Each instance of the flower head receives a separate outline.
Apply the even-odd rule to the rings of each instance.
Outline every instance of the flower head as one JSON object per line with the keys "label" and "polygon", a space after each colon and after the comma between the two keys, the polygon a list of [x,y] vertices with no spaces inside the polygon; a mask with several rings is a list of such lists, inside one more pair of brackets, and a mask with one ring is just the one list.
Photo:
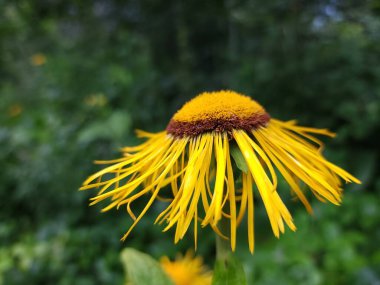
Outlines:
{"label": "flower head", "polygon": [[172,261],[166,256],[161,258],[160,261],[161,266],[174,283],[176,285],[210,285],[212,280],[212,274],[205,266],[201,257],[194,257],[193,253],[190,251],[184,256],[178,255],[174,261]]}
{"label": "flower head", "polygon": [[[92,198],[92,205],[109,198],[111,202],[103,211],[124,206],[134,222],[122,239],[126,238],[134,227],[157,199],[161,199],[167,202],[167,206],[156,219],[157,224],[167,223],[164,232],[175,226],[175,243],[182,239],[192,223],[196,246],[199,223],[203,227],[209,225],[216,233],[230,241],[233,251],[236,246],[236,231],[243,218],[247,214],[249,248],[252,253],[254,249],[254,192],[260,196],[265,207],[273,232],[276,237],[285,231],[285,224],[293,231],[296,229],[292,217],[280,196],[277,185],[278,172],[310,213],[312,208],[299,184],[301,180],[319,200],[339,205],[341,201],[342,191],[341,181],[360,183],[360,181],[342,169],[328,161],[321,155],[322,143],[311,134],[335,136],[327,130],[298,126],[295,121],[284,122],[271,118],[264,108],[249,97],[230,91],[218,91],[220,92],[202,93],[184,105],[171,119],[165,131],[157,133],[137,132],[138,137],[146,138],[145,142],[137,146],[123,148],[124,157],[114,160],[97,162],[111,165],[89,177],[84,183],[82,189],[101,188],[96,197]],[[131,204],[144,195],[150,195],[149,201],[137,217],[132,211]],[[229,233],[221,232],[218,222],[223,218],[230,221]],[[171,192],[169,197],[161,197],[165,186],[170,186]]]}

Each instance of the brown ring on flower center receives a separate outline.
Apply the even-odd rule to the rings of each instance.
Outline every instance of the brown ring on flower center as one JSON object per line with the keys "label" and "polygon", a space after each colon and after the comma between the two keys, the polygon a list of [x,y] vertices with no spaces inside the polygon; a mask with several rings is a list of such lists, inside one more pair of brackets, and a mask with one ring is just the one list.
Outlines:
{"label": "brown ring on flower center", "polygon": [[166,129],[167,133],[179,138],[186,137],[194,137],[202,134],[208,132],[224,132],[231,133],[233,129],[237,130],[239,129],[249,131],[256,129],[260,127],[266,126],[270,119],[270,115],[267,113],[258,113],[246,118],[241,118],[235,115],[231,116],[227,118],[218,118],[220,119],[212,118],[187,122],[178,121],[171,119]]}

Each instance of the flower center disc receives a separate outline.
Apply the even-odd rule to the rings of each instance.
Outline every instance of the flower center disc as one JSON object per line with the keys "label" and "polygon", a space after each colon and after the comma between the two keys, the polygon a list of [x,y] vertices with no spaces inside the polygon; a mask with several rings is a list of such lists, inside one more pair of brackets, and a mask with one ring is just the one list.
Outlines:
{"label": "flower center disc", "polygon": [[199,135],[203,133],[215,131],[218,132],[230,132],[234,129],[242,129],[248,131],[266,125],[270,119],[270,117],[262,106],[255,101],[248,97],[232,91],[218,91],[216,92],[208,92],[202,93],[185,104],[171,119],[166,129],[169,134],[178,137],[190,136],[190,137]]}

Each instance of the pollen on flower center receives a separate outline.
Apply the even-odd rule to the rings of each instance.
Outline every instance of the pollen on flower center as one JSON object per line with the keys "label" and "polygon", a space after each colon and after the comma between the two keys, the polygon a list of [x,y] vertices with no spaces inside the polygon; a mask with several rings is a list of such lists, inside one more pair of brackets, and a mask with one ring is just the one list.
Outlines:
{"label": "pollen on flower center", "polygon": [[232,91],[219,91],[215,92],[204,92],[185,104],[171,119],[166,129],[168,133],[178,137],[191,136],[195,136],[207,132],[215,131],[220,132],[229,132],[235,129],[241,129],[249,131],[258,127],[266,125],[270,118],[263,107],[251,98]]}

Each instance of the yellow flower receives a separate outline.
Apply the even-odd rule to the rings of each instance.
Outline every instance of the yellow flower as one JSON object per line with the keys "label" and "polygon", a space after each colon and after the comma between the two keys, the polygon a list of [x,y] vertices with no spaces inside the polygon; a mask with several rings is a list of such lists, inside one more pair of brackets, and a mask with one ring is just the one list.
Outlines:
{"label": "yellow flower", "polygon": [[47,60],[46,56],[44,54],[40,53],[37,53],[33,55],[30,60],[32,65],[36,66],[40,66],[45,64]]}
{"label": "yellow flower", "polygon": [[[361,183],[360,181],[342,169],[325,159],[321,153],[323,143],[311,134],[335,136],[327,130],[298,126],[295,121],[284,122],[271,118],[262,106],[248,97],[231,91],[218,91],[220,92],[203,93],[187,103],[173,116],[165,131],[157,133],[137,132],[137,136],[148,139],[138,146],[123,148],[124,157],[114,160],[97,162],[111,165],[89,177],[84,183],[81,190],[101,187],[96,197],[92,198],[91,206],[110,197],[111,201],[102,211],[124,206],[134,222],[122,239],[123,241],[151,206],[155,200],[161,199],[167,202],[167,206],[158,216],[155,222],[160,224],[167,223],[164,232],[175,226],[175,243],[183,238],[192,223],[196,248],[197,240],[198,222],[203,227],[209,225],[219,235],[229,240],[233,251],[236,246],[236,231],[243,218],[247,214],[249,248],[252,253],[254,249],[254,192],[258,192],[264,204],[273,232],[276,237],[285,231],[285,223],[292,231],[296,229],[291,215],[281,198],[277,188],[277,170],[309,212],[313,211],[299,184],[301,180],[320,201],[328,201],[336,205],[341,204],[342,188],[340,177],[347,182]],[[151,196],[137,218],[131,209],[131,205],[134,201],[147,194]],[[223,218],[229,221],[229,233],[222,233],[219,228],[219,221]],[[163,196],[165,186],[171,186],[170,195]],[[237,180],[241,181],[241,188],[234,185]]]}
{"label": "yellow flower", "polygon": [[194,257],[193,253],[190,251],[184,256],[177,256],[175,261],[170,261],[169,257],[163,257],[159,260],[162,267],[167,274],[174,283],[176,285],[210,285],[212,280],[212,272],[208,271],[206,267],[203,265],[203,261],[201,257]]}

